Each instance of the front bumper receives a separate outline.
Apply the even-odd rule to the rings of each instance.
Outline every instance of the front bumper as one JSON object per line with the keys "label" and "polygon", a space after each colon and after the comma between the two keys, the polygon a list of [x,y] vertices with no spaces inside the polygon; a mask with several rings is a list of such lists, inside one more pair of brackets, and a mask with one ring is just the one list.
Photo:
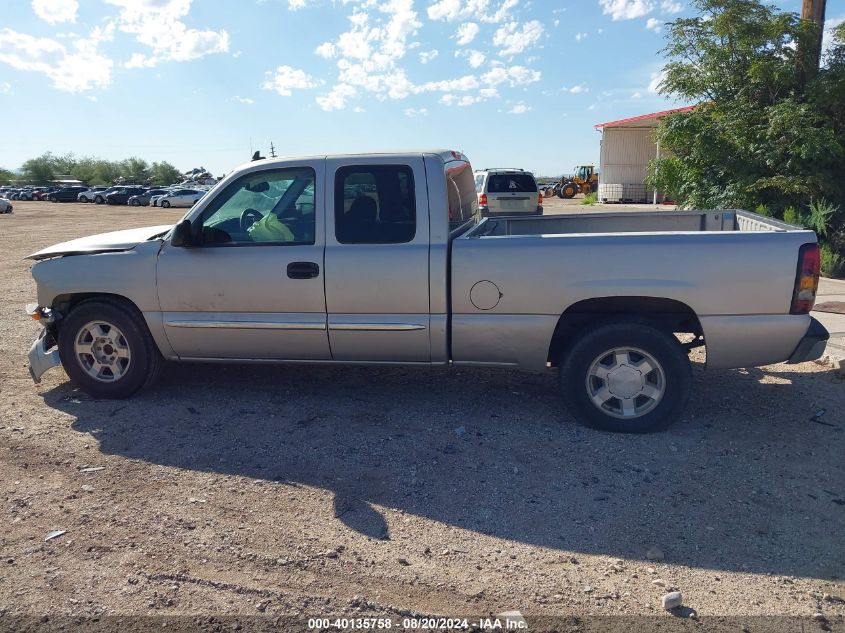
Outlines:
{"label": "front bumper", "polygon": [[49,330],[44,328],[32,345],[28,354],[29,366],[29,372],[35,384],[39,384],[42,376],[46,371],[61,364],[59,352],[54,339]]}
{"label": "front bumper", "polygon": [[817,320],[811,317],[811,322],[805,334],[786,363],[793,364],[800,363],[818,359],[823,355],[827,342],[829,338],[829,334],[825,327]]}

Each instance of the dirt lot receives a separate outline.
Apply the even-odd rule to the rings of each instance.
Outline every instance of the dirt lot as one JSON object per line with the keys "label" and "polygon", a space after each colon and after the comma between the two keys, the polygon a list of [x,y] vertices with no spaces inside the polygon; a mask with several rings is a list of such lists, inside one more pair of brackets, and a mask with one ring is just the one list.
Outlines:
{"label": "dirt lot", "polygon": [[[608,435],[578,426],[560,404],[553,376],[486,370],[435,371],[366,368],[169,366],[155,389],[129,401],[94,401],[74,388],[61,370],[50,371],[36,388],[26,374],[24,354],[40,327],[23,315],[23,305],[36,296],[24,255],[52,243],[105,230],[174,222],[182,211],[20,202],[11,216],[0,216],[0,516],[0,628],[3,615],[210,614],[297,616],[425,613],[477,616],[519,609],[530,622],[537,615],[653,615],[670,622],[659,601],[671,587],[681,590],[687,610],[677,614],[748,616],[748,630],[759,630],[753,616],[802,616],[801,624],[772,630],[842,629],[845,591],[845,382],[827,368],[814,364],[696,373],[693,399],[686,415],[666,433],[644,436]],[[665,560],[646,559],[651,548],[660,548]],[[53,529],[67,532],[45,543]]]}

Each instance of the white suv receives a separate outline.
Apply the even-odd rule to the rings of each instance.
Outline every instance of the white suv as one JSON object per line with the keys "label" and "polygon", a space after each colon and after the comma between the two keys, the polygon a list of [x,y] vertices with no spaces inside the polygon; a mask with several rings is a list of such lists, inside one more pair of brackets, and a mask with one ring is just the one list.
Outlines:
{"label": "white suv", "polygon": [[483,217],[498,215],[543,215],[542,196],[538,189],[536,181],[532,173],[521,169],[496,168],[480,170],[475,172],[475,181],[480,211]]}

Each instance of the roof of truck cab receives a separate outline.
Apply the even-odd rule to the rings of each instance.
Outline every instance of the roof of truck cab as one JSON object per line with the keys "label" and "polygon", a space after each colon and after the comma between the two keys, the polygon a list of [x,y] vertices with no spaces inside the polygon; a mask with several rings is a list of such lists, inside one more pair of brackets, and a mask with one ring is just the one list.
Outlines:
{"label": "roof of truck cab", "polygon": [[382,157],[392,159],[399,159],[414,156],[436,156],[442,159],[444,163],[456,160],[469,160],[464,154],[455,150],[439,149],[426,149],[422,150],[391,151],[332,154],[301,155],[266,157],[244,163],[236,167],[234,171],[238,171],[257,164],[268,165],[283,164],[301,160],[342,159],[353,159],[357,157]]}

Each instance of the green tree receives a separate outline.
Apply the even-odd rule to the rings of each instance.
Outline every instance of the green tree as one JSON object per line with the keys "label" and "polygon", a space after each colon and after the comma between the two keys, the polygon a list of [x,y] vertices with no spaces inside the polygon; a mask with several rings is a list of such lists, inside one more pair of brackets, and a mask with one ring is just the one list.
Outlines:
{"label": "green tree", "polygon": [[125,180],[128,183],[136,184],[141,183],[146,183],[149,178],[149,164],[144,160],[139,158],[133,157],[120,162],[120,174]]}
{"label": "green tree", "polygon": [[11,184],[18,177],[15,173],[9,170],[0,167],[0,184],[5,185]]}
{"label": "green tree", "polygon": [[55,179],[55,174],[54,167],[55,161],[52,154],[46,153],[36,158],[30,159],[23,163],[20,169],[21,179],[27,183],[39,185],[44,185],[48,184]]}
{"label": "green tree", "polygon": [[[818,37],[818,26],[790,12],[781,11],[758,0],[692,0],[700,16],[675,20],[669,25],[662,93],[700,104],[693,110],[664,117],[655,134],[670,155],[652,162],[648,181],[686,207],[755,208],[759,205],[780,218],[789,206],[802,218],[811,216],[810,201],[826,201],[838,209],[845,207],[845,24],[835,30],[832,46],[817,73],[801,51],[813,49],[802,44]],[[845,246],[841,211],[826,216],[831,225],[826,238],[835,251]]]}
{"label": "green tree", "polygon": [[115,183],[121,175],[121,169],[119,164],[115,162],[101,159],[94,160],[95,180],[96,181],[89,184],[104,184],[109,185]]}
{"label": "green tree", "polygon": [[153,184],[165,186],[179,182],[181,179],[181,172],[171,164],[163,161],[164,162],[154,162],[150,167],[150,175]]}

